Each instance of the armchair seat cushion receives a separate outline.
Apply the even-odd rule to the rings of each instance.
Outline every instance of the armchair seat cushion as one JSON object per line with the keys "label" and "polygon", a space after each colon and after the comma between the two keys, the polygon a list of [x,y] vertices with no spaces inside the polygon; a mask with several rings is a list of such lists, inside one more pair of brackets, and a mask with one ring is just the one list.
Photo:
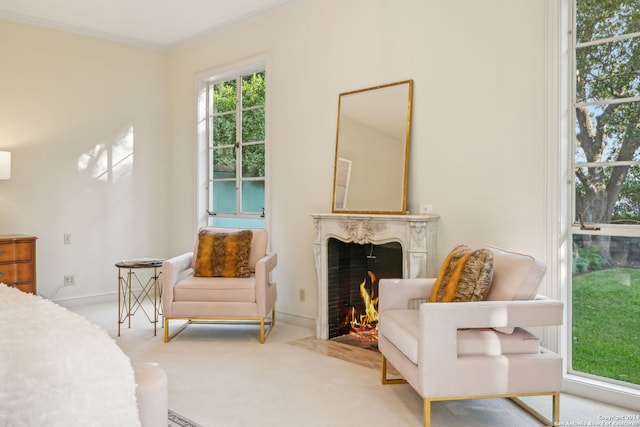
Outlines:
{"label": "armchair seat cushion", "polygon": [[402,309],[396,310],[388,310],[381,313],[378,325],[378,334],[384,336],[393,344],[408,358],[415,364],[418,365],[418,347],[419,325],[419,310]]}
{"label": "armchair seat cushion", "polygon": [[191,274],[175,284],[173,292],[173,300],[176,302],[241,302],[250,302],[254,303],[256,301],[255,288],[255,275],[251,274],[249,278],[195,277]]}
{"label": "armchair seat cushion", "polygon": [[[536,354],[540,352],[540,340],[528,331],[522,328],[516,328],[512,334],[506,334],[498,332],[490,328],[482,328],[478,329],[462,329],[457,331],[457,356],[485,355],[526,354]],[[419,320],[419,310],[403,309],[388,310],[381,313],[381,320],[379,324],[379,334],[383,335],[393,344],[410,360],[417,366],[418,362]]]}

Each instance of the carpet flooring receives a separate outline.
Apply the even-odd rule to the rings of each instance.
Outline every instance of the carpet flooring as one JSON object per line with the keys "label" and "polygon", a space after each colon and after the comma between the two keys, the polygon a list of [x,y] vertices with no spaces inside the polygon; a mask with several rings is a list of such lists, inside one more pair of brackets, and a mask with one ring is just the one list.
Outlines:
{"label": "carpet flooring", "polygon": [[[154,337],[153,326],[143,316],[134,320],[131,328],[123,328],[121,336],[117,337],[117,306],[115,302],[72,307],[70,308],[107,330],[133,362],[157,362],[167,372],[169,388],[169,408],[203,427],[299,427],[336,427],[360,425],[394,427],[418,427],[423,425],[422,400],[409,385],[382,385],[380,380],[379,355],[369,350],[344,348],[342,343],[321,342],[313,337],[313,330],[278,321],[265,344],[260,345],[257,327],[242,325],[191,325],[169,343],[163,343],[162,328]],[[463,401],[437,402],[432,405],[432,427],[517,427],[538,426],[537,422],[506,399],[479,399]],[[562,425],[597,425],[603,418],[637,414],[630,410],[604,404],[563,393],[560,400]],[[551,410],[551,399],[546,397],[532,397],[523,400],[549,417]]]}

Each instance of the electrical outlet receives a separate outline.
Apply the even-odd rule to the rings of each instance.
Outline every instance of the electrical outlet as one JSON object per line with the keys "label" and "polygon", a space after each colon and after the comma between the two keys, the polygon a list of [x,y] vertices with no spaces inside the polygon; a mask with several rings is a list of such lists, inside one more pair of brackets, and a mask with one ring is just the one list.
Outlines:
{"label": "electrical outlet", "polygon": [[66,245],[71,244],[71,234],[69,233],[64,233],[64,244]]}
{"label": "electrical outlet", "polygon": [[300,287],[299,294],[299,298],[301,302],[305,302],[306,296],[305,289],[301,288]]}
{"label": "electrical outlet", "polygon": [[73,275],[65,275],[64,278],[64,286],[75,286],[75,275],[71,274]]}
{"label": "electrical outlet", "polygon": [[420,213],[423,214],[429,214],[433,213],[433,205],[429,204],[420,204]]}

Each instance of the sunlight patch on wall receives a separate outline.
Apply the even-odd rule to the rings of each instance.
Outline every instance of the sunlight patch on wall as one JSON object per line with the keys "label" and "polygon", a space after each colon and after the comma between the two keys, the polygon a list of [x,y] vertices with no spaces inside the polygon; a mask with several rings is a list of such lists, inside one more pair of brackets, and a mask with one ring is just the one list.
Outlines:
{"label": "sunlight patch on wall", "polygon": [[92,178],[101,181],[114,182],[131,173],[133,169],[134,143],[134,135],[133,126],[128,126],[111,141],[98,144],[88,151],[79,156],[78,163],[78,170],[90,172]]}

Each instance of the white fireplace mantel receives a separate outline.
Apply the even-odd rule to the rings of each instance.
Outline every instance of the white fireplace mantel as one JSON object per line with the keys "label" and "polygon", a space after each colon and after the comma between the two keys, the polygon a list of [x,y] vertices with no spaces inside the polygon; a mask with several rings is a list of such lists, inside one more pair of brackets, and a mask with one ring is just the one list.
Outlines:
{"label": "white fireplace mantel", "polygon": [[318,314],[316,324],[317,328],[316,332],[317,338],[328,339],[328,248],[327,243],[331,237],[347,243],[351,242],[361,244],[382,244],[392,242],[400,243],[403,255],[403,278],[412,278],[435,277],[437,267],[436,263],[437,231],[436,227],[439,216],[434,214],[421,215],[342,214],[326,213],[312,215],[317,232],[314,244],[314,256],[317,275],[318,289]]}

